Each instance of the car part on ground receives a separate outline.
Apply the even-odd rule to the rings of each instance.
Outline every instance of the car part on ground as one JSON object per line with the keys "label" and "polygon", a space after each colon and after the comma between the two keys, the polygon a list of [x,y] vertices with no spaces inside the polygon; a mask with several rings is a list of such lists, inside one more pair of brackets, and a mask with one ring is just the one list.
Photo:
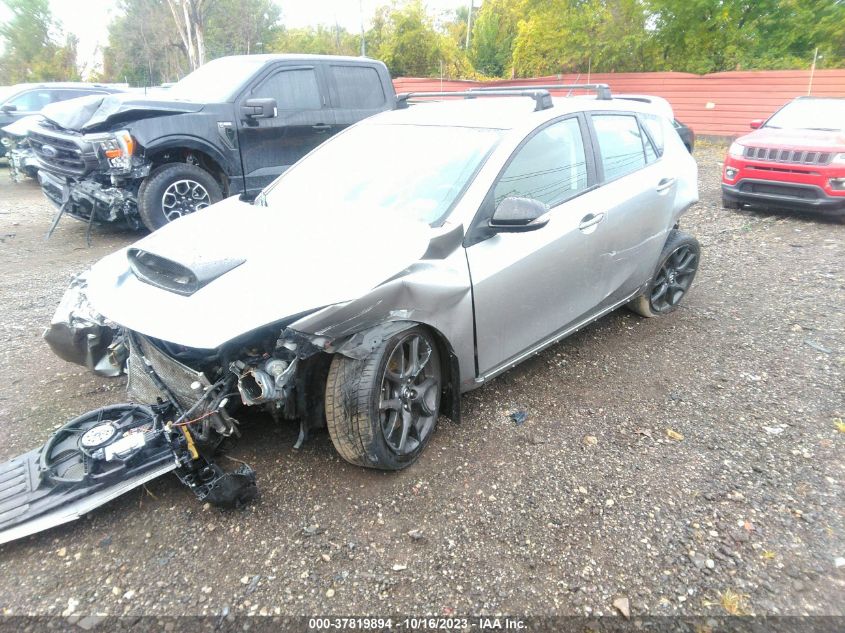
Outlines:
{"label": "car part on ground", "polygon": [[[234,197],[176,220],[133,245],[104,258],[70,288],[45,338],[62,356],[96,368],[114,369],[126,355],[129,399],[142,403],[169,403],[185,422],[200,452],[219,452],[239,433],[236,410],[248,406],[276,420],[299,420],[299,447],[316,428],[325,426],[341,457],[355,464],[394,471],[414,463],[430,440],[440,413],[459,420],[461,395],[602,316],[646,293],[653,314],[671,312],[690,287],[699,253],[695,240],[677,231],[679,218],[697,199],[697,169],[669,120],[642,103],[605,98],[552,100],[546,90],[468,92],[466,100],[416,105],[366,120],[323,145],[263,191],[253,206]],[[327,172],[333,174],[331,187],[319,187]]]}
{"label": "car part on ground", "polygon": [[173,86],[144,96],[128,94],[45,108],[46,122],[30,134],[29,141],[45,176],[41,182],[44,192],[57,209],[56,223],[63,214],[91,223],[119,223],[152,231],[185,214],[192,213],[227,196],[242,195],[250,199],[297,160],[342,129],[366,117],[394,107],[394,89],[385,65],[373,59],[314,55],[252,55],[221,58],[209,62]]}
{"label": "car part on ground", "polygon": [[173,470],[182,482],[189,486],[199,499],[223,507],[237,507],[256,497],[255,473],[244,464],[233,473],[225,473],[204,454],[192,436],[192,420],[185,420],[186,414],[176,417],[172,405],[155,405],[119,404],[91,411],[70,421],[53,433],[43,447],[0,465],[0,543],[5,543],[76,519],[122,494]]}
{"label": "car part on ground", "polygon": [[730,147],[725,158],[722,176],[722,199],[724,208],[737,209],[742,207],[810,212],[845,220],[845,99],[833,98],[799,97],[781,108],[765,122],[760,120],[752,121],[753,132],[737,139]]}
{"label": "car part on ground", "polygon": [[10,176],[13,182],[18,182],[26,178],[37,178],[38,162],[26,138],[29,131],[40,122],[41,118],[38,114],[19,118],[12,123],[0,129],[0,144],[8,157]]}

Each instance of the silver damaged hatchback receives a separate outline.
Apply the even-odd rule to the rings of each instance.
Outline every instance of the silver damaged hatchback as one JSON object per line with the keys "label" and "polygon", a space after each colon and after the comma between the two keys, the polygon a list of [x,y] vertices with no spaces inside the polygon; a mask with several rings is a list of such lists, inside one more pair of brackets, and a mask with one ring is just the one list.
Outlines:
{"label": "silver damaged hatchback", "polygon": [[[672,312],[690,289],[701,256],[697,240],[678,229],[679,218],[697,199],[697,167],[665,113],[647,103],[614,98],[600,85],[596,95],[553,99],[542,89],[510,90],[435,101],[424,95],[401,95],[398,108],[360,122],[321,145],[271,184],[252,205],[233,197],[178,220],[99,262],[73,282],[45,336],[56,353],[105,375],[127,372],[133,420],[151,437],[158,428],[168,439],[181,480],[209,495],[221,472],[199,473],[191,461],[213,453],[238,432],[238,419],[249,406],[278,418],[300,421],[300,445],[314,429],[325,426],[340,456],[359,466],[392,470],[412,465],[430,440],[440,415],[458,419],[461,395],[612,310],[625,305],[647,318]],[[75,425],[92,442],[111,442],[128,408]]]}

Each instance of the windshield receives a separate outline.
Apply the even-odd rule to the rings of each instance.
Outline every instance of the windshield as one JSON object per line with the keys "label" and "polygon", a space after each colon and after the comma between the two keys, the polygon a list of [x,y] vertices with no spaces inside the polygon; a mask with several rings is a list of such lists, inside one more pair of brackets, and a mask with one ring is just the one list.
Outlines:
{"label": "windshield", "polygon": [[501,135],[499,130],[457,127],[367,124],[353,128],[327,143],[289,170],[267,188],[262,196],[267,206],[300,213],[306,208],[325,213],[384,213],[433,224],[445,216]]}
{"label": "windshield", "polygon": [[248,78],[266,63],[263,58],[257,57],[242,56],[220,58],[207,63],[185,77],[168,89],[166,93],[168,97],[179,100],[188,100],[202,102],[224,102],[231,99]]}
{"label": "windshield", "polygon": [[812,129],[838,131],[845,131],[845,99],[800,99],[789,104],[776,113],[766,122],[765,127],[791,129]]}

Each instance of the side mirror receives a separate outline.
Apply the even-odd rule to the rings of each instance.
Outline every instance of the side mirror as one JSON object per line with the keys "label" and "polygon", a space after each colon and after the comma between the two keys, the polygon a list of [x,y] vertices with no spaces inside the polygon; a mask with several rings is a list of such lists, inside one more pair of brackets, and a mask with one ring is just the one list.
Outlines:
{"label": "side mirror", "polygon": [[277,101],[273,98],[255,98],[248,99],[241,105],[241,112],[244,117],[248,119],[271,118],[277,116]]}
{"label": "side mirror", "polygon": [[750,128],[753,129],[758,129],[763,126],[764,120],[762,119],[755,119],[750,122]]}
{"label": "side mirror", "polygon": [[14,112],[18,110],[17,106],[13,104],[6,104],[2,106],[2,111],[5,112]]}
{"label": "side mirror", "polygon": [[527,232],[536,230],[545,226],[549,222],[548,207],[543,203],[535,199],[516,197],[509,197],[502,200],[496,208],[493,215],[488,222],[488,226],[496,232]]}

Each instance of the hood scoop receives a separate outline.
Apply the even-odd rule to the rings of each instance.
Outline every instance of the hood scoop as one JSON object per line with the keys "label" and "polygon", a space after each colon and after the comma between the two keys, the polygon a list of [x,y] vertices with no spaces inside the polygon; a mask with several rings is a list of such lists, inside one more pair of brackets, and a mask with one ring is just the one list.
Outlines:
{"label": "hood scoop", "polygon": [[139,280],[156,287],[185,296],[190,296],[209,283],[244,263],[244,259],[227,258],[215,261],[206,261],[196,262],[191,268],[180,263],[139,248],[130,248],[127,252],[127,257],[132,271]]}

